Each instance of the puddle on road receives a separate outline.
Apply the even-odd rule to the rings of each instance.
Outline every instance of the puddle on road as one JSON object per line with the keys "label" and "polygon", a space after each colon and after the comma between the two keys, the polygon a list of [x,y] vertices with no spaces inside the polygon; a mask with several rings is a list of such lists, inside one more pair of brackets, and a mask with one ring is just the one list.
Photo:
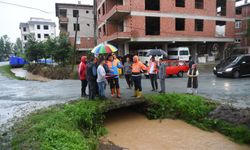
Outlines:
{"label": "puddle on road", "polygon": [[231,141],[226,137],[216,132],[210,132],[204,131],[179,120],[166,119],[161,122],[158,120],[149,120],[141,114],[136,113],[131,111],[122,110],[109,113],[106,118],[105,123],[105,127],[108,129],[109,133],[106,138],[113,143],[122,147],[125,149],[136,150],[178,150],[182,149],[203,150],[249,150],[250,147],[244,145],[240,145],[235,143]]}
{"label": "puddle on road", "polygon": [[14,68],[16,69],[11,69],[11,70],[15,75],[15,76],[24,78],[28,80],[35,81],[40,81],[45,82],[50,81],[50,79],[43,77],[39,75],[35,75],[29,72],[28,72],[25,70],[21,68]]}

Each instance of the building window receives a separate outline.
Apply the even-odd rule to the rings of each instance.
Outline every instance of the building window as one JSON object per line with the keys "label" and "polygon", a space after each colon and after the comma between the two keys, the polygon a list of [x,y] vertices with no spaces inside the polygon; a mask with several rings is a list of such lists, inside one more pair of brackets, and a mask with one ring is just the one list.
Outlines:
{"label": "building window", "polygon": [[37,25],[37,29],[39,30],[40,29],[40,25]]}
{"label": "building window", "polygon": [[175,0],[176,4],[176,7],[185,7],[185,0]]}
{"label": "building window", "polygon": [[241,15],[242,13],[242,8],[236,8],[236,15]]}
{"label": "building window", "polygon": [[74,24],[74,31],[77,31],[75,30],[80,31],[80,24]]}
{"label": "building window", "polygon": [[176,18],[175,21],[175,25],[176,31],[184,31],[185,29],[185,19],[181,18]]}
{"label": "building window", "polygon": [[160,10],[160,0],[145,0],[145,10]]}
{"label": "building window", "polygon": [[224,21],[216,21],[216,37],[225,37],[226,33],[226,22]]}
{"label": "building window", "polygon": [[123,5],[123,0],[117,0],[117,5]]}
{"label": "building window", "polygon": [[103,2],[102,9],[102,13],[104,16],[105,12],[105,4]]}
{"label": "building window", "polygon": [[49,36],[49,34],[44,34],[44,38],[48,38]]}
{"label": "building window", "polygon": [[23,27],[23,32],[26,32],[27,28],[26,30],[26,27]]}
{"label": "building window", "polygon": [[235,38],[235,43],[241,43],[241,38]]}
{"label": "building window", "polygon": [[235,23],[235,27],[236,29],[240,29],[241,27],[242,21],[241,20],[237,20]]}
{"label": "building window", "polygon": [[90,12],[87,10],[86,13],[87,14]]}
{"label": "building window", "polygon": [[60,9],[59,12],[59,16],[62,17],[67,17],[67,10],[65,9]]}
{"label": "building window", "polygon": [[24,37],[24,41],[27,41],[27,36],[25,35]]}
{"label": "building window", "polygon": [[195,0],[195,8],[198,9],[203,9],[204,7],[204,0]]}
{"label": "building window", "polygon": [[78,37],[77,38],[76,44],[81,44],[81,39],[82,38]]}
{"label": "building window", "polygon": [[73,17],[79,17],[79,10],[73,10]]}
{"label": "building window", "polygon": [[41,38],[41,34],[37,34],[37,38],[40,39]]}
{"label": "building window", "polygon": [[104,23],[103,28],[103,35],[106,35],[106,25]]}
{"label": "building window", "polygon": [[227,5],[226,7],[227,3],[227,0],[217,0],[216,2],[217,16],[226,16],[227,12]]}
{"label": "building window", "polygon": [[145,22],[146,27],[145,27],[146,29],[146,33],[144,34],[149,35],[160,35],[160,17],[146,17],[145,21],[146,23]]}
{"label": "building window", "polygon": [[195,19],[195,31],[203,31],[204,25],[204,21],[203,20]]}
{"label": "building window", "polygon": [[48,30],[49,28],[49,26],[48,25],[44,25],[44,30]]}
{"label": "building window", "polygon": [[100,39],[101,35],[101,28],[99,28],[98,31],[98,36]]}

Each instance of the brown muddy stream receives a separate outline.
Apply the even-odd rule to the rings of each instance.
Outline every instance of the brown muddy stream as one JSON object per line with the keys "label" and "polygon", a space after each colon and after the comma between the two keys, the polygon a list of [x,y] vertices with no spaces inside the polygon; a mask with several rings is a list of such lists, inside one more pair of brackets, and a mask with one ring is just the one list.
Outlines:
{"label": "brown muddy stream", "polygon": [[226,137],[216,132],[207,132],[183,122],[185,121],[166,119],[161,121],[157,120],[149,120],[141,114],[137,113],[127,110],[122,110],[118,111],[112,112],[107,115],[107,119],[105,121],[105,127],[108,129],[109,133],[106,138],[113,143],[125,149],[134,150],[250,150],[250,147],[244,145],[240,145],[235,143],[231,141]]}

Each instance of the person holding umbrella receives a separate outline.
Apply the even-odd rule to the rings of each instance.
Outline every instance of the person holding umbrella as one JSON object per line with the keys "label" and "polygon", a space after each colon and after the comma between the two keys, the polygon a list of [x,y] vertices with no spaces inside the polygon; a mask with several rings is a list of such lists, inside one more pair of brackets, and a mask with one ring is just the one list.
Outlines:
{"label": "person holding umbrella", "polygon": [[150,81],[151,81],[152,91],[157,91],[158,89],[157,75],[158,71],[158,65],[156,59],[155,61],[155,56],[152,56],[149,64],[149,71],[148,69],[149,73]]}
{"label": "person holding umbrella", "polygon": [[132,71],[132,77],[134,84],[135,89],[134,92],[135,92],[133,97],[140,98],[141,98],[142,94],[141,76],[141,71],[147,72],[145,71],[147,71],[147,67],[141,62],[139,60],[138,56],[134,56],[133,58]]}
{"label": "person holding umbrella", "polygon": [[122,68],[122,66],[120,62],[120,61],[115,60],[113,55],[111,54],[109,54],[107,58],[107,65],[109,69],[109,75],[110,73],[111,77],[109,77],[109,80],[111,92],[111,96],[114,97],[115,91],[117,95],[117,98],[121,98],[120,88],[119,83],[119,75],[118,68]]}

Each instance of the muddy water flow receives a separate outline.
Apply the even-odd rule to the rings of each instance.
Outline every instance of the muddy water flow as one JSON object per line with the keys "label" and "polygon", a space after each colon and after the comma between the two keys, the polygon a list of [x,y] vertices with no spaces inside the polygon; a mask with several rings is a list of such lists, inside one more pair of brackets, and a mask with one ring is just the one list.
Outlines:
{"label": "muddy water flow", "polygon": [[113,112],[107,115],[107,119],[105,121],[105,127],[108,129],[109,133],[106,138],[111,141],[115,144],[127,149],[134,150],[249,150],[250,147],[244,145],[240,145],[235,143],[231,141],[226,137],[216,132],[210,132],[204,131],[179,120],[174,120],[166,119],[161,121],[157,120],[148,120],[144,115],[140,114],[130,111],[125,111],[123,110],[118,112]]}

